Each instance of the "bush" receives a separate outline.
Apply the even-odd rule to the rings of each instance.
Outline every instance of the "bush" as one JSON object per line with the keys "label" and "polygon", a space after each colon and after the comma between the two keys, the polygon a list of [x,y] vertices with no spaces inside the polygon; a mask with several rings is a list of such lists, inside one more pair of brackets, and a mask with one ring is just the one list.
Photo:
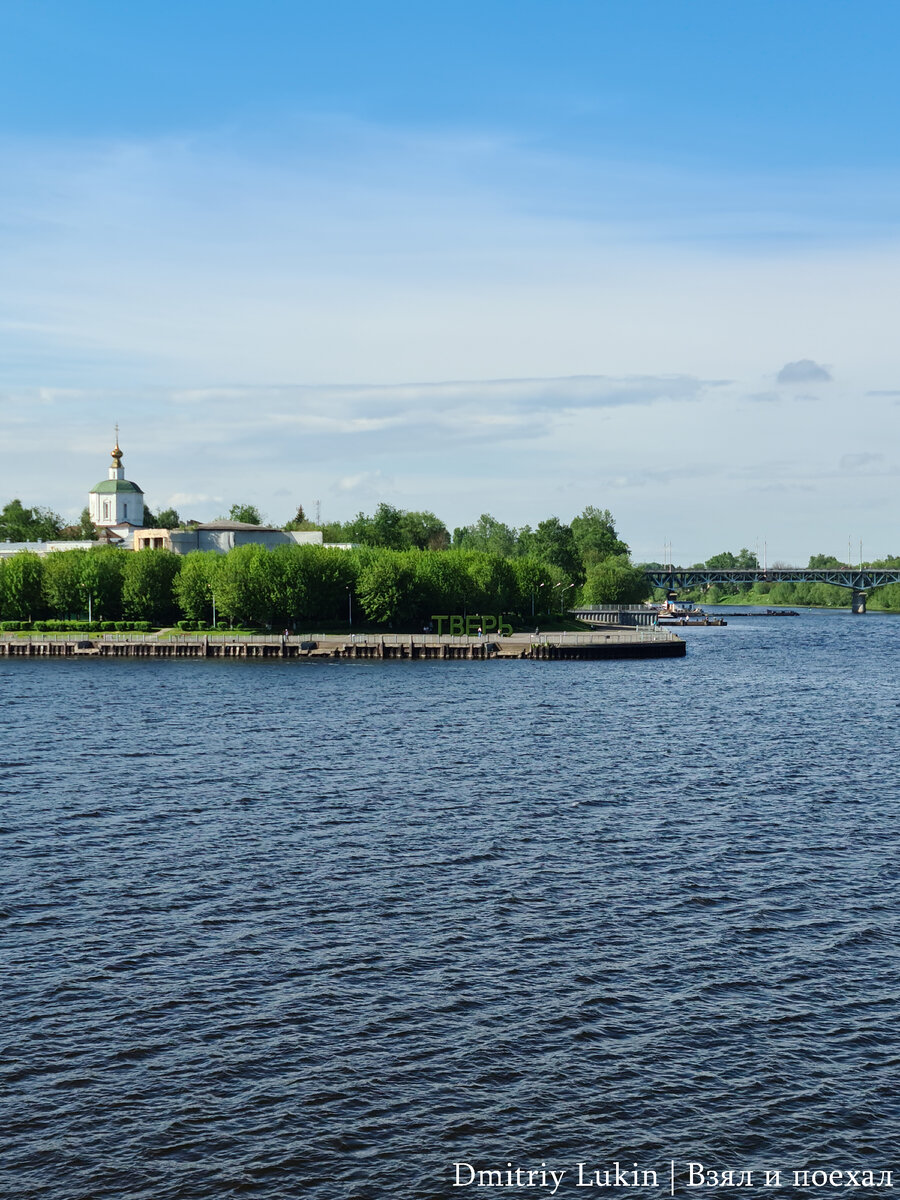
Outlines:
{"label": "bush", "polygon": [[111,632],[115,631],[116,623],[112,621],[104,621],[97,623],[99,626],[99,631],[106,632]]}

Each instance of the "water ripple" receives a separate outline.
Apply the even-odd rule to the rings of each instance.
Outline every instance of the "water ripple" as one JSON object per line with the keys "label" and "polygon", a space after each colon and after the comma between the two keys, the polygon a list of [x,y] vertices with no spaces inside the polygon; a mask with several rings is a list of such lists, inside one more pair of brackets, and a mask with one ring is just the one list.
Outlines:
{"label": "water ripple", "polygon": [[16,1195],[66,1200],[271,1197],[404,1199],[455,1196],[449,1165],[457,1158],[491,1166],[696,1160],[735,1166],[891,1166],[898,1115],[898,881],[896,619],[829,613],[774,622],[751,618],[722,630],[689,630],[689,657],[676,663],[432,663],[0,662],[5,753],[0,761],[0,928],[5,1016],[0,1057],[6,1174]]}

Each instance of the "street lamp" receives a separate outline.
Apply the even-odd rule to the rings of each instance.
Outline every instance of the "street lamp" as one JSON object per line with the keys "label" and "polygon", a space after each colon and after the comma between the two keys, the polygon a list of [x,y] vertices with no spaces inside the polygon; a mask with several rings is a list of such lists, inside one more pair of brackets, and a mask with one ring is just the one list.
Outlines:
{"label": "street lamp", "polygon": [[564,591],[577,586],[573,583],[567,586],[562,582],[553,586],[560,588],[560,615],[563,616],[563,601]]}
{"label": "street lamp", "polygon": [[352,628],[352,589],[347,585],[348,603],[348,624],[349,628]]}

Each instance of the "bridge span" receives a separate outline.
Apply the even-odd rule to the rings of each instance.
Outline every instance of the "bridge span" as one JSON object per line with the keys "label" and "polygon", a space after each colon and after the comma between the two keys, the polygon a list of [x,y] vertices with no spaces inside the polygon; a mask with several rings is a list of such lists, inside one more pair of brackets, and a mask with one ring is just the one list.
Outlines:
{"label": "bridge span", "polygon": [[705,567],[689,568],[673,568],[648,569],[643,573],[653,587],[673,592],[720,583],[743,584],[792,582],[806,582],[823,583],[851,590],[851,611],[858,614],[865,613],[867,592],[888,584],[900,583],[900,568],[847,567],[820,569],[792,568],[722,569]]}

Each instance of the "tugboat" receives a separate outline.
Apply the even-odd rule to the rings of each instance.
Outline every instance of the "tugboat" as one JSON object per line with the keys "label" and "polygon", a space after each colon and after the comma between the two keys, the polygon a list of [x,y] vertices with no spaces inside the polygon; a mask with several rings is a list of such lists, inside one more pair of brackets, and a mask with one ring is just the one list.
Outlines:
{"label": "tugboat", "polygon": [[668,600],[663,604],[659,606],[657,612],[657,624],[663,626],[727,626],[727,621],[722,618],[711,617],[701,608],[689,603],[679,603],[672,600]]}

